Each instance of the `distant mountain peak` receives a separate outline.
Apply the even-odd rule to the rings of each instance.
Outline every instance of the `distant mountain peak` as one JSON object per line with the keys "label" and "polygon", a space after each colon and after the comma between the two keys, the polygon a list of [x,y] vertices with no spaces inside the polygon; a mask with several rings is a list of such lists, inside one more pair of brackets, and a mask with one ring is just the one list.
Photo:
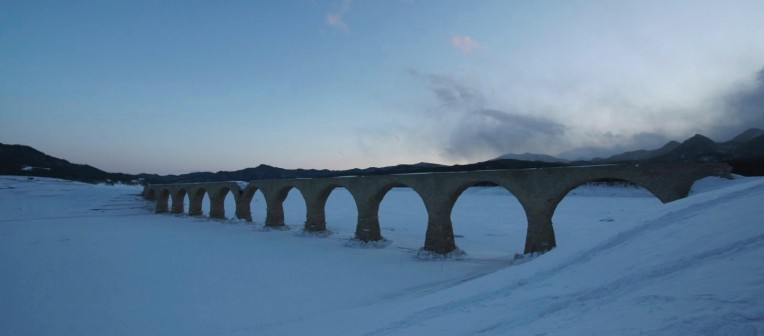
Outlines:
{"label": "distant mountain peak", "polygon": [[527,153],[520,154],[508,153],[493,159],[490,161],[499,160],[509,160],[532,161],[552,163],[567,163],[567,160],[548,155],[531,153],[525,152]]}
{"label": "distant mountain peak", "polygon": [[709,138],[700,134],[695,134],[695,135],[688,139],[683,142],[683,144],[692,143],[714,144],[715,144],[715,142]]}
{"label": "distant mountain peak", "polygon": [[730,142],[748,142],[760,136],[764,135],[764,130],[763,130],[756,128],[751,128],[736,136],[736,137],[730,140]]}

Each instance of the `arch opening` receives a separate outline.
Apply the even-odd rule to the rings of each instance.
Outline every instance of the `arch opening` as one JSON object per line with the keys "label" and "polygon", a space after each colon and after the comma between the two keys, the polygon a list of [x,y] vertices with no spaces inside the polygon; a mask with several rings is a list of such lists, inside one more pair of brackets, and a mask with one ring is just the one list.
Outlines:
{"label": "arch opening", "polygon": [[508,189],[491,182],[479,182],[467,186],[458,193],[451,214],[451,218],[456,245],[467,252],[472,257],[490,259],[512,257],[516,254],[523,254],[527,232],[527,218],[520,202]]}
{"label": "arch opening", "polygon": [[719,189],[722,186],[726,186],[730,178],[715,176],[709,176],[707,177],[701,178],[694,181],[690,187],[689,195],[699,194]]}
{"label": "arch opening", "polygon": [[297,188],[291,187],[284,191],[286,195],[282,203],[284,214],[284,224],[290,226],[301,227],[305,224],[307,210],[306,203],[302,194]]}
{"label": "arch opening", "polygon": [[211,212],[211,204],[209,194],[209,192],[205,190],[202,196],[201,208],[202,210],[202,216],[209,217],[209,216]]}
{"label": "arch opening", "polygon": [[636,223],[633,219],[638,217],[644,211],[661,205],[662,201],[645,188],[625,179],[608,178],[588,181],[577,185],[566,192],[556,207],[552,220],[558,244],[572,245],[590,243],[593,238],[610,236],[627,229]]}
{"label": "arch opening", "polygon": [[340,186],[331,187],[327,192],[328,193],[324,207],[324,213],[327,226],[327,229],[333,232],[349,236],[353,236],[355,232],[357,223],[358,211],[353,197],[349,190]]}
{"label": "arch opening", "polygon": [[426,235],[428,223],[428,213],[422,197],[411,187],[404,185],[392,185],[383,189],[378,196],[381,200],[379,205],[378,216],[381,233],[383,237],[393,241],[399,247],[416,251],[422,247]]}
{"label": "arch opening", "polygon": [[264,224],[266,219],[267,211],[267,204],[264,196],[262,192],[258,189],[248,189],[246,197],[250,199],[249,206],[251,216],[253,224]]}
{"label": "arch opening", "polygon": [[190,213],[190,205],[191,201],[189,193],[184,190],[182,190],[183,194],[182,198],[183,202],[183,214],[189,215]]}

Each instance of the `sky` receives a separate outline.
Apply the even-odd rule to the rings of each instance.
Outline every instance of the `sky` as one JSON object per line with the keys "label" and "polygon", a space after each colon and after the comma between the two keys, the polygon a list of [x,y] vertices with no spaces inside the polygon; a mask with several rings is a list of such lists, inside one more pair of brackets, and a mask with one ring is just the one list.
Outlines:
{"label": "sky", "polygon": [[627,150],[657,148],[671,140],[682,140],[699,133],[724,142],[750,127],[764,127],[764,1],[727,0],[723,1],[535,1],[301,0],[277,1],[21,1],[0,1],[0,143],[30,145],[44,153],[112,172],[174,174],[202,171],[236,170],[266,164],[286,168],[342,169],[422,162],[449,164],[483,161],[509,153],[542,153],[572,159],[611,155]]}

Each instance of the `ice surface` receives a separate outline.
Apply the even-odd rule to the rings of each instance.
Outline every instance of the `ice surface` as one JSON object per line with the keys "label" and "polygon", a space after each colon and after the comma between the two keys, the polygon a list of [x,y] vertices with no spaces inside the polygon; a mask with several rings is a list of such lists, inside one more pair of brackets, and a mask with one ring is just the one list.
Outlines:
{"label": "ice surface", "polygon": [[[289,231],[262,231],[265,205],[258,192],[251,206],[255,224],[152,213],[152,205],[140,198],[141,187],[92,185],[52,179],[0,176],[0,335],[296,335],[470,335],[474,334],[543,335],[757,335],[764,333],[764,231],[764,180],[759,178],[707,179],[696,182],[689,198],[663,205],[642,189],[586,185],[571,192],[560,205],[553,219],[559,247],[544,255],[515,260],[525,239],[525,219],[518,201],[501,188],[470,188],[460,197],[452,214],[457,243],[467,254],[462,258],[428,261],[415,257],[424,240],[426,213],[422,202],[410,189],[394,189],[387,194],[379,210],[383,235],[391,241],[380,248],[354,248],[346,246],[354,231],[357,213],[350,194],[344,188],[333,191],[326,205],[329,234],[321,237],[300,234],[306,208],[299,194],[291,191],[284,205]],[[227,197],[226,210],[230,218],[235,208]]]}

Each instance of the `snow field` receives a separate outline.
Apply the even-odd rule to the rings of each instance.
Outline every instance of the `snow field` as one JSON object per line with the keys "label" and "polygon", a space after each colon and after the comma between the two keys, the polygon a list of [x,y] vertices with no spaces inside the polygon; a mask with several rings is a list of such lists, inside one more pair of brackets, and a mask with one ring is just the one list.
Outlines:
{"label": "snow field", "polygon": [[[347,248],[344,244],[354,231],[356,213],[350,195],[343,189],[334,190],[327,203],[327,223],[333,234],[323,238],[300,235],[305,209],[299,194],[292,190],[284,204],[289,231],[264,230],[264,201],[253,200],[254,224],[151,213],[151,205],[137,196],[141,188],[121,186],[96,186],[59,180],[0,177],[0,335],[177,335],[285,335],[294,334],[355,335],[487,334],[612,335],[661,334],[756,335],[764,332],[764,286],[764,217],[759,208],[764,198],[764,180],[748,178],[733,180],[706,179],[696,183],[692,197],[664,205],[639,188],[588,186],[577,188],[561,203],[554,218],[559,247],[549,253],[521,262],[513,261],[514,254],[522,251],[526,225],[518,202],[505,191],[497,188],[470,188],[460,197],[452,215],[458,245],[469,253],[463,260],[425,261],[415,258],[415,251],[423,244],[426,220],[424,205],[410,189],[393,189],[379,208],[382,233],[393,242],[385,248]],[[225,205],[231,217],[232,200]]]}

